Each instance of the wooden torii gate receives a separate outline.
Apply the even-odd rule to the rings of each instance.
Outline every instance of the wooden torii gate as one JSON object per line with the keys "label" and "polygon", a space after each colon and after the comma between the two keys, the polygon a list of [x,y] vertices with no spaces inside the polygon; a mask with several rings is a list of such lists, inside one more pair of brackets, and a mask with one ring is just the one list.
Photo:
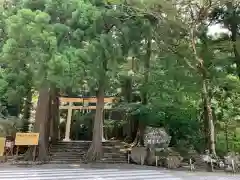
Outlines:
{"label": "wooden torii gate", "polygon": [[[59,97],[60,102],[60,106],[59,109],[67,109],[68,111],[67,116],[66,129],[65,133],[65,137],[63,141],[71,141],[70,137],[70,133],[72,117],[72,111],[75,110],[94,110],[96,109],[96,105],[89,105],[91,106],[87,105],[93,103],[97,104],[97,98],[95,97],[81,97],[77,98],[65,97]],[[117,98],[113,97],[105,97],[104,100],[105,105],[104,109],[111,109],[111,105],[115,100]],[[74,105],[74,103],[81,103],[81,105],[77,106]],[[104,141],[104,138],[103,139]]]}

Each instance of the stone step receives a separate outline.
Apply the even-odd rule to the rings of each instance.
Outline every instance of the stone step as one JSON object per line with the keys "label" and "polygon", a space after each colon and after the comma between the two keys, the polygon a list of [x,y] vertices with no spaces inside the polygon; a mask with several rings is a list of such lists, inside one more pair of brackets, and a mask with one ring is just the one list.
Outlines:
{"label": "stone step", "polygon": [[[49,161],[49,164],[80,164],[85,162],[83,161],[67,161],[55,160],[53,161]],[[96,161],[96,163],[100,163],[115,164],[125,164],[128,162],[124,161]]]}
{"label": "stone step", "polygon": [[86,149],[90,147],[91,146],[80,146],[82,145],[76,146],[72,146],[68,145],[70,146],[60,145],[54,145],[50,148],[58,148],[62,147],[60,148],[64,147],[74,149]]}
{"label": "stone step", "polygon": [[72,151],[76,150],[74,151],[80,151],[87,150],[90,148],[88,147],[85,148],[81,147],[65,147],[62,146],[58,147],[53,147],[49,149],[55,151],[70,150],[74,150]]}
{"label": "stone step", "polygon": [[[69,159],[63,158],[65,159],[61,158],[53,158],[55,159],[50,159],[50,161],[59,161],[74,162],[84,162],[84,160],[85,158],[80,159],[82,158],[75,158]],[[103,159],[98,161],[107,162],[123,162],[127,163],[127,160],[125,159]]]}
{"label": "stone step", "polygon": [[[84,144],[78,143],[80,144],[53,144],[52,147],[70,147],[74,148],[81,147],[86,147],[84,148],[89,147],[90,147],[90,144]],[[103,144],[102,146],[106,148],[116,148],[121,149],[119,148],[124,148],[124,145],[114,144]]]}
{"label": "stone step", "polygon": [[119,153],[108,153],[104,152],[103,154],[106,156],[123,156],[121,157],[125,156],[123,157],[127,156],[127,154]]}
{"label": "stone step", "polygon": [[51,145],[56,145],[69,146],[79,146],[79,145],[83,146],[87,146],[91,145],[91,143],[87,143],[75,142],[76,143],[68,142],[59,142]]}
{"label": "stone step", "polygon": [[[56,143],[54,144],[90,144],[93,142],[91,141],[80,141],[82,140],[78,141],[73,141],[75,140],[71,141],[59,141]],[[122,142],[117,140],[115,141],[110,140],[108,141],[108,140],[101,143],[103,144],[125,144]]]}
{"label": "stone step", "polygon": [[80,144],[52,144],[52,146],[56,146],[67,147],[88,147],[91,145],[89,144],[84,144],[78,143]]}
{"label": "stone step", "polygon": [[[80,157],[78,156],[72,157],[74,156],[70,157],[50,157],[51,160],[75,160],[80,161],[78,160],[83,160],[85,156]],[[113,160],[117,161],[115,160],[120,161],[118,160],[122,161],[121,160],[125,161],[128,159],[126,158],[117,157],[113,158],[108,158],[104,157],[100,160],[108,161],[106,160]]]}
{"label": "stone step", "polygon": [[127,157],[115,157],[107,156],[103,156],[104,159],[127,159]]}
{"label": "stone step", "polygon": [[[118,150],[122,149],[120,148],[122,147],[118,148],[120,147],[108,146],[103,146],[104,149],[109,150],[115,150],[113,149]],[[124,148],[123,146],[122,148]]]}
{"label": "stone step", "polygon": [[[48,162],[51,164],[79,164],[84,163],[84,161],[78,160],[69,160],[71,161],[67,160],[52,160]],[[124,161],[122,160],[117,161],[113,160],[115,161],[109,160],[99,160],[95,162],[97,163],[101,163],[116,164],[124,164],[128,162],[126,161]]]}
{"label": "stone step", "polygon": [[57,146],[60,147],[58,146],[65,147],[88,147],[91,145],[89,144],[55,144],[51,146]]}
{"label": "stone step", "polygon": [[56,152],[52,151],[51,150],[50,154],[64,155],[65,154],[76,154],[76,155],[81,154],[85,154],[88,152],[86,151],[64,151],[66,152],[62,151],[54,151]]}
{"label": "stone step", "polygon": [[[50,149],[50,163],[71,164],[77,163],[84,162],[84,158],[91,144],[91,142],[77,141],[73,141],[71,142],[59,142],[55,144],[52,145]],[[124,149],[124,144],[118,141],[111,141],[107,142],[103,142],[103,158],[98,162],[105,163],[126,163],[127,161],[127,154],[121,149]]]}
{"label": "stone step", "polygon": [[[51,146],[52,148],[57,147],[62,147],[77,148],[88,148],[92,145],[88,144],[55,144]],[[103,148],[110,149],[120,149],[125,148],[124,145],[108,144],[103,144],[103,146],[102,144]]]}
{"label": "stone step", "polygon": [[[51,146],[51,149],[65,148],[76,149],[87,149],[91,146],[67,146],[57,145],[53,145],[55,146]],[[117,146],[102,146],[103,149],[110,150],[119,150],[124,149],[126,148],[119,146],[121,147]]]}
{"label": "stone step", "polygon": [[[89,149],[87,148],[74,148],[70,147],[72,148],[62,147],[52,147],[51,150],[53,152],[63,152],[75,151],[77,152],[86,151]],[[120,150],[121,149],[117,149],[111,148],[113,149],[103,147],[103,151],[106,152],[110,152],[108,153],[114,152],[119,153],[117,152],[123,153],[125,153]]]}
{"label": "stone step", "polygon": [[[78,152],[80,153],[72,152],[66,152],[68,153],[64,152],[50,152],[49,155],[54,156],[71,156],[78,155],[76,156],[80,155],[84,155],[88,153],[86,152]],[[127,157],[127,154],[117,153],[105,153],[104,151],[103,155],[107,157]]]}
{"label": "stone step", "polygon": [[80,145],[78,146],[74,146],[68,145],[70,146],[62,145],[55,145],[51,147],[53,148],[57,148],[62,147],[71,148],[75,149],[73,148],[85,148],[83,149],[88,148],[91,146],[84,146]]}
{"label": "stone step", "polygon": [[101,163],[114,164],[127,164],[127,161],[118,161],[112,160],[114,161],[110,160],[108,161],[96,161],[96,163]]}
{"label": "stone step", "polygon": [[104,152],[103,156],[106,157],[127,157],[127,155],[121,154],[105,154]]}
{"label": "stone step", "polygon": [[55,158],[59,157],[64,158],[79,157],[83,157],[86,155],[84,154],[69,154],[65,155],[53,154],[54,155],[49,155],[54,158]]}
{"label": "stone step", "polygon": [[62,162],[66,162],[70,163],[75,162],[85,162],[83,160],[77,159],[69,159],[71,160],[65,159],[54,159],[50,160],[50,162],[55,161]]}
{"label": "stone step", "polygon": [[80,159],[84,157],[86,155],[71,155],[73,156],[67,155],[69,156],[50,156],[52,159],[55,158],[53,159],[58,158],[66,158],[64,159],[70,158],[68,159],[75,158],[79,158]]}
{"label": "stone step", "polygon": [[66,148],[64,149],[50,149],[51,152],[62,152],[63,153],[74,152],[78,153],[78,152],[82,153],[80,152],[86,152],[89,150],[87,149],[84,150],[82,149],[77,150],[79,149],[70,149]]}
{"label": "stone step", "polygon": [[117,160],[121,160],[126,161],[127,159],[128,158],[124,158],[118,157],[120,158],[114,157],[115,158],[106,157],[101,158],[104,160],[112,160],[116,161]]}
{"label": "stone step", "polygon": [[70,154],[75,155],[73,154],[77,155],[86,154],[87,152],[88,151],[80,152],[74,152],[68,151],[70,152],[51,152],[48,154],[53,155],[70,155],[68,154],[72,155]]}
{"label": "stone step", "polygon": [[[67,157],[76,156],[82,156],[86,154],[87,153],[51,153],[48,155],[56,157],[59,156],[64,157],[69,156]],[[103,153],[103,157],[114,157],[112,158],[117,157],[119,157],[124,158],[128,156],[124,154],[109,154]]]}
{"label": "stone step", "polygon": [[[72,158],[79,157],[83,157],[87,154],[62,154],[64,155],[57,154],[53,154],[51,155],[50,156],[50,157],[57,158]],[[117,156],[118,155],[112,156],[114,155],[105,155],[105,154],[101,157],[106,158],[116,159],[118,158],[125,159],[128,157],[126,156],[119,155]]]}
{"label": "stone step", "polygon": [[[63,157],[67,156],[71,156],[69,157],[74,156],[81,156],[87,154],[85,153],[50,153],[49,155],[56,157],[57,156],[65,156]],[[128,156],[124,154],[118,154],[120,153],[116,154],[118,153],[114,154],[109,154],[103,153],[103,156],[106,157],[123,157],[121,158],[125,157],[124,158]]]}
{"label": "stone step", "polygon": [[103,152],[110,153],[124,153],[119,150],[107,150],[103,149]]}
{"label": "stone step", "polygon": [[89,150],[87,149],[71,149],[67,148],[63,149],[62,148],[60,149],[50,149],[51,152],[62,152],[64,153],[67,152],[65,153],[70,152],[86,152]]}
{"label": "stone step", "polygon": [[73,157],[51,157],[51,159],[60,160],[58,159],[71,160],[78,160],[78,161],[82,160],[83,157],[75,156],[76,157],[71,156]]}
{"label": "stone step", "polygon": [[[52,152],[50,153],[49,154],[49,155],[54,156],[71,156],[78,155],[76,156],[80,155],[84,155],[88,152],[75,153],[77,152],[66,152],[68,153],[64,152]],[[107,157],[127,157],[127,154],[117,153],[105,153],[104,151],[103,155]]]}
{"label": "stone step", "polygon": [[53,147],[49,149],[54,150],[59,150],[57,151],[62,150],[74,150],[79,151],[83,150],[87,150],[90,148],[79,148],[65,147]]}
{"label": "stone step", "polygon": [[50,156],[51,159],[78,159],[79,160],[84,159],[85,155],[81,156],[62,156],[64,157],[60,156]]}
{"label": "stone step", "polygon": [[52,164],[79,164],[83,162],[79,161],[65,161],[53,160],[55,161],[50,161],[47,163]]}

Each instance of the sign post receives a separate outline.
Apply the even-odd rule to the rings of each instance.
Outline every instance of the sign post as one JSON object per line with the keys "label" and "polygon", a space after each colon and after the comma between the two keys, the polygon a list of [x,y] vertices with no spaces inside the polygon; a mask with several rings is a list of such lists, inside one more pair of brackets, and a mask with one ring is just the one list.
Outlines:
{"label": "sign post", "polygon": [[34,162],[35,160],[36,152],[36,148],[39,142],[39,133],[16,133],[15,144],[17,148],[16,156],[18,156],[19,146],[34,146],[33,159]]}
{"label": "sign post", "polygon": [[5,161],[9,160],[8,159],[8,155],[9,156],[13,157],[14,153],[13,150],[14,152],[14,137],[10,136],[6,136],[5,145]]}
{"label": "sign post", "polygon": [[6,138],[2,137],[0,137],[0,156],[4,156],[5,146],[5,144]]}

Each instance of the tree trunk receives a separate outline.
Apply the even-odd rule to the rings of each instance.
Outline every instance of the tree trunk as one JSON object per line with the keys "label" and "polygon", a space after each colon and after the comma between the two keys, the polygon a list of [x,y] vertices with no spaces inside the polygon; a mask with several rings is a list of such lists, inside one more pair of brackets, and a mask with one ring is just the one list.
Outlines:
{"label": "tree trunk", "polygon": [[103,82],[106,79],[102,79],[99,84],[99,87],[97,95],[96,113],[95,114],[93,132],[93,136],[91,145],[88,151],[86,156],[86,160],[92,162],[90,161],[95,161],[101,159],[102,155],[102,141],[103,131],[102,133],[103,125],[103,119],[104,101],[104,96],[105,86]]}
{"label": "tree trunk", "polygon": [[38,156],[38,160],[43,162],[48,160],[48,149],[49,137],[50,125],[49,121],[50,97],[50,90],[49,86],[43,84],[41,88],[40,88],[37,106],[36,112],[35,123],[35,132],[38,132],[39,134],[39,141]]}
{"label": "tree trunk", "polygon": [[24,132],[28,132],[29,130],[29,123],[30,123],[29,121],[31,113],[32,103],[32,93],[31,86],[29,90],[28,88],[27,96],[24,104],[23,115],[23,126],[22,131]]}
{"label": "tree trunk", "polygon": [[210,145],[209,140],[209,133],[208,118],[208,114],[206,104],[204,101],[203,97],[202,99],[203,105],[203,123],[204,135],[205,149],[209,149],[209,143]]}
{"label": "tree trunk", "polygon": [[25,85],[26,91],[25,98],[26,98],[24,102],[23,115],[23,122],[24,120],[23,127],[23,132],[28,132],[29,130],[29,124],[30,124],[29,120],[31,115],[32,103],[32,97],[33,93],[32,88],[32,74],[28,68],[27,68],[25,64],[24,67],[28,69],[26,69],[27,71],[26,83]]}
{"label": "tree trunk", "polygon": [[125,80],[124,87],[124,92],[125,100],[130,103],[131,101],[132,103],[132,78],[131,77],[127,77]]}
{"label": "tree trunk", "polygon": [[228,122],[226,122],[225,125],[224,129],[225,135],[226,151],[227,152],[229,152],[229,141],[228,132],[229,134],[228,129]]}
{"label": "tree trunk", "polygon": [[[146,54],[144,60],[144,81],[142,91],[142,104],[146,106],[148,103],[148,88],[145,87],[148,86],[149,80],[150,65],[151,55],[152,50],[151,47],[152,39],[151,34],[148,39],[146,50]],[[146,123],[140,120],[138,120],[138,131],[135,140],[133,144],[133,146],[137,145],[142,146],[144,146],[144,136],[146,125]]]}
{"label": "tree trunk", "polygon": [[228,11],[230,11],[232,15],[232,16],[229,20],[229,29],[231,32],[231,40],[233,44],[233,50],[235,58],[234,60],[237,66],[237,73],[240,78],[240,55],[237,49],[237,41],[238,27],[239,25],[237,20],[236,19],[238,18],[237,9],[238,8],[234,7],[233,2],[230,2],[228,3],[227,4]]}
{"label": "tree trunk", "polygon": [[[123,95],[126,102],[131,103],[132,101],[132,78],[130,77],[126,77],[124,80],[122,88],[122,95]],[[127,127],[126,135],[127,133],[127,139],[131,138],[132,136],[132,128],[133,130],[132,125],[133,125],[132,121],[131,116],[130,116],[126,113],[125,117],[125,121],[126,119],[128,123],[126,129]]]}
{"label": "tree trunk", "polygon": [[132,145],[133,146],[144,146],[144,135],[146,126],[144,122],[139,121],[138,124],[138,130],[134,141]]}
{"label": "tree trunk", "polygon": [[[48,160],[48,150],[49,134],[50,128],[49,119],[50,99],[50,90],[48,86],[44,85],[43,84],[39,91],[39,95],[37,105],[35,117],[34,130],[34,132],[39,133],[39,137],[38,154],[38,160],[44,162]],[[24,159],[27,160],[32,160],[33,158],[33,152],[34,148],[32,147],[30,148],[29,148],[25,155]]]}
{"label": "tree trunk", "polygon": [[50,128],[50,134],[51,140],[53,143],[57,141],[58,140],[59,132],[59,124],[60,120],[59,113],[59,102],[60,104],[59,100],[58,95],[59,90],[54,87],[51,90],[51,108],[50,106],[51,114],[50,112],[51,116],[50,119],[51,123]]}
{"label": "tree trunk", "polygon": [[204,75],[202,81],[202,93],[204,104],[205,108],[206,106],[208,125],[209,129],[208,134],[209,132],[209,149],[212,155],[216,156],[215,143],[215,128],[213,120],[213,115],[211,106],[211,102],[209,101],[208,90],[208,84],[207,80]]}
{"label": "tree trunk", "polygon": [[[202,51],[200,51],[200,56],[198,50],[197,52],[196,41],[196,34],[197,28],[196,26],[191,29],[191,44],[194,55],[197,62],[197,68],[188,63],[189,66],[198,72],[201,77],[202,92],[202,96],[204,111],[204,115],[207,121],[205,123],[204,121],[205,129],[207,124],[208,128],[208,137],[209,147],[208,145],[211,154],[215,156],[216,156],[215,143],[215,128],[213,114],[210,97],[209,94],[209,87],[208,80],[209,82],[208,71],[208,64],[204,61],[205,53],[208,52],[207,36],[205,35],[200,36],[197,38],[200,38],[202,43]],[[196,23],[202,24],[202,21]]]}

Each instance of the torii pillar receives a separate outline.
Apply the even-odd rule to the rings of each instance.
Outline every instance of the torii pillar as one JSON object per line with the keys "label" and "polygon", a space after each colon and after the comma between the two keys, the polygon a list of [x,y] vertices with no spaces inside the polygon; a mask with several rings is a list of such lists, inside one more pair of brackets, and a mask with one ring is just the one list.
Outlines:
{"label": "torii pillar", "polygon": [[66,128],[65,133],[65,139],[64,137],[63,141],[71,141],[70,136],[71,125],[72,113],[73,109],[71,108],[72,104],[72,102],[69,102],[69,106],[67,116]]}

